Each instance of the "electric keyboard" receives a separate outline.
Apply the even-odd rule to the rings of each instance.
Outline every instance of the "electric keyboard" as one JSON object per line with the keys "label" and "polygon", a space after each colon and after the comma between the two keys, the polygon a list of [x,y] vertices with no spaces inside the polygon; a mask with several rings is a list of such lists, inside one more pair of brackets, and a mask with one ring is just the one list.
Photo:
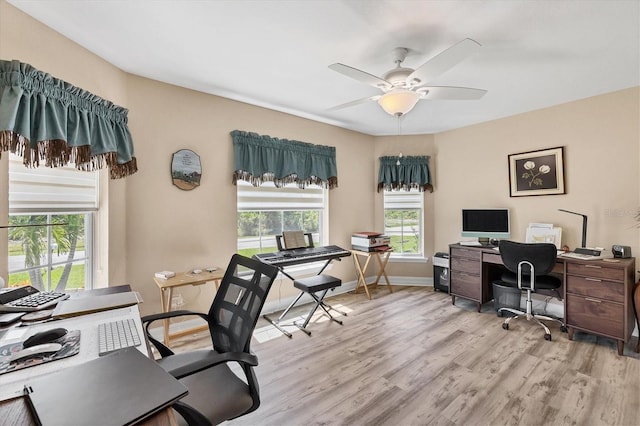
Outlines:
{"label": "electric keyboard", "polygon": [[254,254],[254,258],[265,263],[275,266],[281,267],[307,263],[317,261],[330,260],[350,256],[352,252],[334,245],[327,246],[286,250],[273,253]]}

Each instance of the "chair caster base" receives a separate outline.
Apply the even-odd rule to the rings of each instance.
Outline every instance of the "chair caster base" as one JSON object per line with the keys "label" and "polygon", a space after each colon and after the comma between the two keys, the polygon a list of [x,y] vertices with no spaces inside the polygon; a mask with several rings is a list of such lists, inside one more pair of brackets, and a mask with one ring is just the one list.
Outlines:
{"label": "chair caster base", "polygon": [[563,325],[560,327],[560,331],[564,333],[566,333],[568,330],[566,326],[567,325]]}
{"label": "chair caster base", "polygon": [[503,329],[508,330],[509,330],[509,324],[507,323],[503,323],[502,326]]}
{"label": "chair caster base", "polygon": [[552,339],[551,334],[546,333],[544,336],[544,339],[548,341],[551,341]]}

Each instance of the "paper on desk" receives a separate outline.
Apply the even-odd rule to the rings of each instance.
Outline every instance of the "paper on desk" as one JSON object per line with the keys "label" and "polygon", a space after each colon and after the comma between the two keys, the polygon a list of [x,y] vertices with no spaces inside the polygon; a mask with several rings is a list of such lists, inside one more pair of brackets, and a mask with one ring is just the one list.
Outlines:
{"label": "paper on desk", "polygon": [[558,250],[561,249],[561,242],[562,228],[553,226],[553,224],[535,223],[530,223],[526,231],[525,243],[551,243],[555,245]]}

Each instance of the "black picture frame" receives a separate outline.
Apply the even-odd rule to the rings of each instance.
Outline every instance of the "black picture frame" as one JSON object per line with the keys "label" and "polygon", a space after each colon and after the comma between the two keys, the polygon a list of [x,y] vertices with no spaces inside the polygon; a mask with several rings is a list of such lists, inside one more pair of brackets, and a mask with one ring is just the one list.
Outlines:
{"label": "black picture frame", "polygon": [[565,194],[564,165],[564,147],[551,148],[514,154],[508,156],[510,188],[510,197],[545,195],[554,195]]}

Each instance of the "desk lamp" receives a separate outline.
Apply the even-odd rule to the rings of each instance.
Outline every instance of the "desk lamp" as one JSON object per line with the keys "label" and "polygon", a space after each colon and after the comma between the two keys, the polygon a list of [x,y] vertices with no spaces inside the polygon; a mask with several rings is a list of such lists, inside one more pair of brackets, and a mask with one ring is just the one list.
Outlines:
{"label": "desk lamp", "polygon": [[573,251],[581,254],[585,254],[594,256],[598,256],[602,254],[602,249],[597,248],[591,249],[586,248],[586,242],[587,220],[587,216],[583,214],[570,211],[563,209],[557,209],[560,211],[577,215],[582,216],[583,220],[582,233],[582,244],[581,248],[577,248]]}
{"label": "desk lamp", "polygon": [[577,215],[582,216],[583,220],[582,231],[582,243],[581,247],[584,248],[586,247],[586,242],[587,222],[587,216],[583,214],[570,211],[563,209],[557,209],[560,211]]}

